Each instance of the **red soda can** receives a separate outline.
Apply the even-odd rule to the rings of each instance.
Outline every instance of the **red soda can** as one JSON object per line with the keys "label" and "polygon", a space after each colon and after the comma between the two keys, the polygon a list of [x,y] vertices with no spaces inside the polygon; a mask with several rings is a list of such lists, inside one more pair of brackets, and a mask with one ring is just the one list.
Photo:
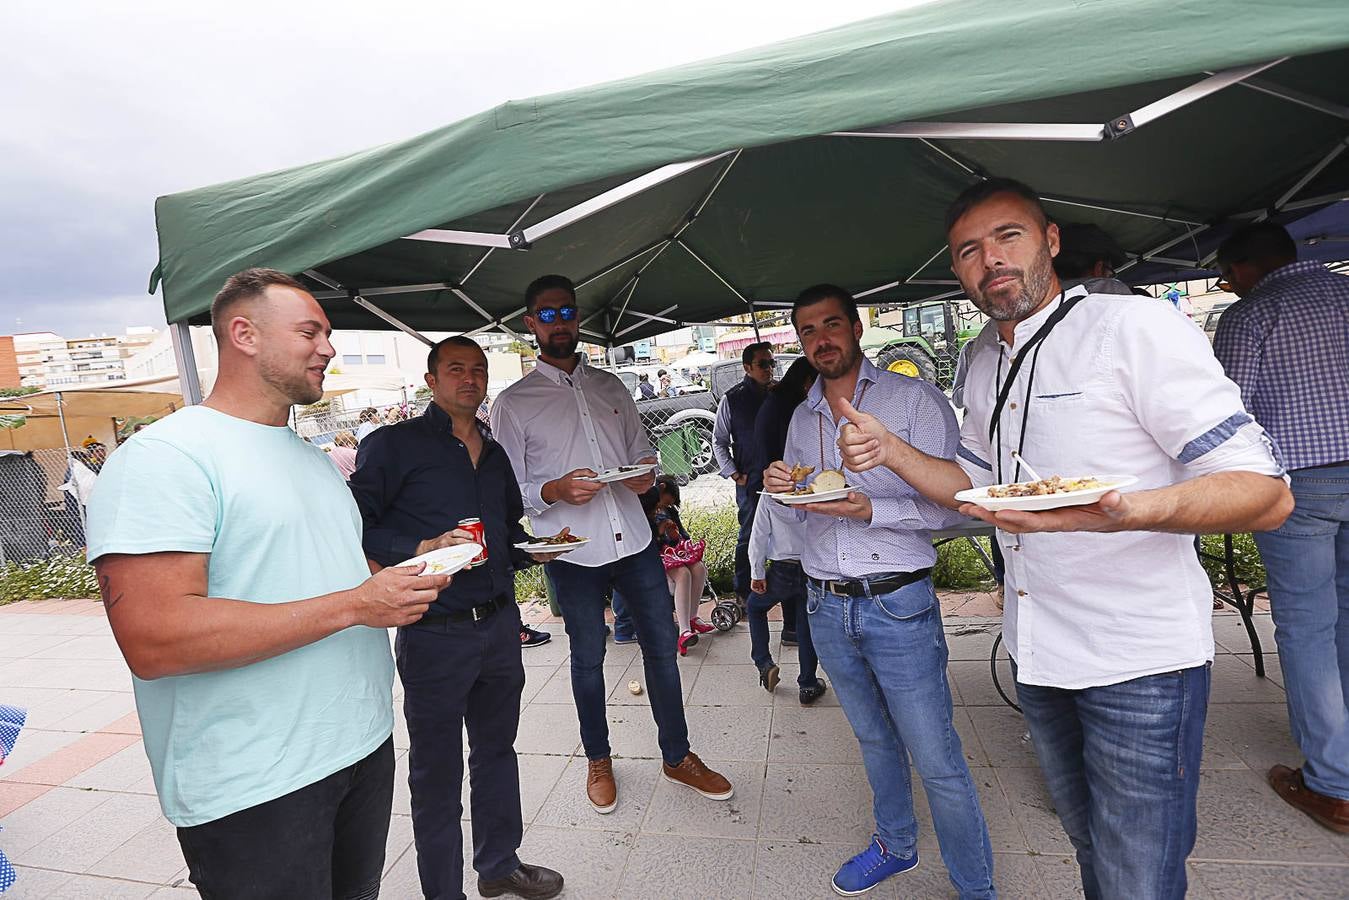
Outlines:
{"label": "red soda can", "polygon": [[473,541],[482,547],[481,552],[470,563],[468,568],[474,568],[486,562],[488,558],[488,554],[485,536],[485,527],[479,518],[466,518],[459,521],[458,528],[469,532],[474,535]]}

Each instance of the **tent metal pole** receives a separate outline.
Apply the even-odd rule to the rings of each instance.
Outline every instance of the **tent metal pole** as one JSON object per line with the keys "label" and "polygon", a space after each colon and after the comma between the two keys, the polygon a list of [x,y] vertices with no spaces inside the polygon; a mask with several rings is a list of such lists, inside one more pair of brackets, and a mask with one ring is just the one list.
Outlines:
{"label": "tent metal pole", "polygon": [[1294,211],[1314,206],[1349,200],[1349,192],[1343,191],[1285,204],[1282,211]]}
{"label": "tent metal pole", "polygon": [[931,140],[925,139],[920,139],[920,143],[924,144],[930,149],[949,161],[967,174],[976,178],[982,180],[983,176],[972,167],[951,153],[935,144]]}
{"label": "tent metal pole", "polygon": [[[529,214],[547,194],[541,192],[515,220],[508,229],[508,233],[515,232]],[[460,278],[460,285],[465,284],[485,261],[491,256],[495,248],[489,247],[465,275]]]}
{"label": "tent metal pole", "polygon": [[1202,232],[1210,229],[1210,225],[1199,225],[1187,230],[1184,234],[1171,239],[1141,254],[1135,259],[1121,265],[1116,271],[1122,272],[1142,261],[1150,261],[1157,255],[1177,244],[1190,239]]}
{"label": "tent metal pole", "polygon": [[1202,223],[1173,216],[1154,214],[1127,208],[1085,202],[1047,195],[1041,195],[1040,198],[1043,202],[1077,207],[1110,213],[1133,216],[1158,221],[1193,226],[1198,225]]}
{"label": "tent metal pole", "polygon": [[1271,61],[1219,71],[1196,83],[1133,111],[1128,117],[1134,129],[1157,120],[1181,108],[1256,75],[1285,61],[1289,57],[1283,57]]}
{"label": "tent metal pole", "polygon": [[169,324],[170,337],[174,353],[181,391],[185,404],[196,405],[202,402],[203,396],[189,324],[184,321]]}
{"label": "tent metal pole", "polygon": [[1309,183],[1337,158],[1341,155],[1349,144],[1349,139],[1343,139],[1335,147],[1320,160],[1274,203],[1274,210],[1280,210]]}
{"label": "tent metal pole", "polygon": [[666,314],[677,309],[677,304],[674,304],[656,314],[651,314],[634,311],[631,315],[641,318],[643,321],[635,323],[620,331],[611,335],[611,339],[620,337],[643,326],[648,321],[655,321],[680,327],[683,323],[667,318]]}
{"label": "tent metal pole", "polygon": [[434,346],[435,342],[425,336],[418,331],[364,298],[358,293],[354,293],[349,296],[353,303],[369,311],[379,318],[387,322],[396,328],[424,343],[428,346]]}
{"label": "tent metal pole", "polygon": [[860,300],[865,297],[899,286],[903,283],[899,281],[892,281],[856,294],[854,295],[856,300]]}
{"label": "tent metal pole", "polygon": [[496,234],[437,229],[428,229],[405,236],[403,240],[412,240],[485,247],[493,249],[508,249],[512,247],[509,236]]}
{"label": "tent metal pole", "polygon": [[521,340],[520,335],[505,325],[503,319],[495,318],[461,289],[455,287],[450,290],[466,304],[494,326],[498,327],[517,340]]}
{"label": "tent metal pole", "polygon": [[591,198],[523,230],[510,234],[511,245],[528,247],[532,243],[557,231],[600,212],[609,207],[723,157],[734,151],[727,151],[718,154],[680,163],[665,165]]}
{"label": "tent metal pole", "polygon": [[1241,86],[1295,104],[1342,119],[1349,120],[1349,107],[1257,78],[1249,78],[1241,82]]}
{"label": "tent metal pole", "polygon": [[[393,286],[371,287],[361,289],[360,293],[365,297],[397,295],[401,294],[448,290],[456,285],[449,282],[434,282],[421,284]],[[313,291],[312,296],[319,300],[345,298],[349,296],[349,291],[345,290]]]}
{"label": "tent metal pole", "polygon": [[671,239],[663,237],[648,244],[620,260],[609,265],[597,272],[575,283],[575,287],[578,291],[593,282],[630,263],[649,253],[668,245]]}

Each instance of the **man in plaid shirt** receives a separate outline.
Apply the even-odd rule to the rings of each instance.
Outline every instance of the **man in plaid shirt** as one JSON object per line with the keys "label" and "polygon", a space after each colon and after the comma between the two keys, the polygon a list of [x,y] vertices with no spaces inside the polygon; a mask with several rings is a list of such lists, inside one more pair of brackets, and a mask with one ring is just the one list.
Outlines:
{"label": "man in plaid shirt", "polygon": [[1312,261],[1298,262],[1293,238],[1278,224],[1263,222],[1240,227],[1218,250],[1218,266],[1232,290],[1242,298],[1222,315],[1213,347],[1227,374],[1240,388],[1244,405],[1275,441],[1289,470],[1296,509],[1280,529],[1254,535],[1266,566],[1276,641],[1285,681],[1292,734],[1307,760],[1299,770],[1276,764],[1266,778],[1280,797],[1332,830],[1349,834],[1349,373],[1349,280]]}

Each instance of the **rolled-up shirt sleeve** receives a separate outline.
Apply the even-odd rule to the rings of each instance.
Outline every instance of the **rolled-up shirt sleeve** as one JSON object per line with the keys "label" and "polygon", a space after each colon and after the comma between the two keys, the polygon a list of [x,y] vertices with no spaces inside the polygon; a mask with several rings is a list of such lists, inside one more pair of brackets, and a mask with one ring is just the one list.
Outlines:
{"label": "rolled-up shirt sleeve", "polygon": [[1165,453],[1178,461],[1196,476],[1221,471],[1246,471],[1282,477],[1286,472],[1273,441],[1246,410],[1237,384],[1227,377],[1202,333],[1167,305],[1141,303],[1121,317],[1113,354],[1116,379],[1137,419]]}
{"label": "rolled-up shirt sleeve", "polygon": [[536,480],[537,476],[527,468],[527,441],[526,432],[520,426],[511,410],[504,403],[493,404],[490,412],[491,428],[494,438],[506,451],[514,474],[517,479],[524,506],[532,513],[542,513],[554,505],[544,501],[541,492],[545,481]]}
{"label": "rolled-up shirt sleeve", "polygon": [[731,454],[731,438],[730,429],[731,419],[729,399],[727,395],[723,395],[717,410],[713,433],[713,451],[719,472],[723,477],[730,478],[736,474],[737,470]]}
{"label": "rolled-up shirt sleeve", "polygon": [[363,524],[362,546],[368,557],[383,566],[392,566],[417,556],[417,548],[424,536],[409,535],[380,524],[389,505],[398,495],[404,478],[404,474],[386,430],[376,430],[358,445],[356,467],[347,483],[361,513]]}

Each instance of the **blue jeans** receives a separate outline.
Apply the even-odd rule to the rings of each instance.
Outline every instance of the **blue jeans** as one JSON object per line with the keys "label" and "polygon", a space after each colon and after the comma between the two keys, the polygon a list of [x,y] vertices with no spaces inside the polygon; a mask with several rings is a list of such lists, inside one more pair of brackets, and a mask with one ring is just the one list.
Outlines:
{"label": "blue jeans", "polygon": [[605,594],[612,588],[621,589],[624,607],[632,619],[642,654],[648,694],[663,761],[674,766],[690,752],[676,652],[678,636],[673,619],[673,601],[655,543],[641,551],[599,567],[586,567],[558,560],[545,564],[569,636],[572,689],[580,727],[580,737],[588,759],[595,760],[610,756],[603,663],[607,642],[603,626]]}
{"label": "blue jeans", "polygon": [[1063,826],[1076,851],[1086,898],[1127,898],[1142,900],[1185,897],[1187,886],[1185,862],[1194,844],[1196,833],[1196,803],[1210,680],[1209,665],[1143,677],[1111,685],[1074,690],[1016,683],[1017,695],[1026,719],[1045,780]]}
{"label": "blue jeans", "polygon": [[[751,638],[751,654],[753,662],[760,670],[773,661],[768,647],[769,639],[767,613],[776,604],[781,603],[783,608],[784,633],[794,630],[798,636],[798,656],[800,667],[797,684],[803,688],[817,685],[818,658],[812,642],[808,616],[805,610],[806,578],[799,561],[769,561],[766,576],[767,591],[763,594],[750,593],[748,603],[748,621]],[[789,605],[798,617],[796,623],[790,623],[787,618]],[[794,629],[788,628],[788,624],[794,624]]]}
{"label": "blue jeans", "polygon": [[985,821],[952,717],[952,701],[946,670],[948,653],[937,599],[930,579],[924,579],[889,593],[858,598],[838,596],[810,583],[807,607],[814,646],[859,742],[873,796],[877,833],[889,851],[906,859],[916,853],[917,837],[909,764],[910,757],[925,787],[942,856],[951,880],[961,897],[995,897],[992,881],[993,858]]}
{"label": "blue jeans", "polygon": [[750,565],[748,555],[748,546],[762,483],[753,479],[744,486],[736,486],[736,499],[738,526],[737,541],[734,556],[734,590],[739,597],[748,597],[750,593]]}
{"label": "blue jeans", "polygon": [[1303,776],[1308,788],[1331,797],[1349,800],[1349,464],[1298,470],[1290,473],[1296,509],[1279,530],[1254,535],[1267,570],[1267,581],[1280,663],[1284,676],[1292,736],[1304,754]]}
{"label": "blue jeans", "polygon": [[614,588],[611,597],[611,607],[614,617],[614,635],[616,639],[621,638],[627,639],[635,635],[635,628],[630,614],[627,610],[619,589]]}

